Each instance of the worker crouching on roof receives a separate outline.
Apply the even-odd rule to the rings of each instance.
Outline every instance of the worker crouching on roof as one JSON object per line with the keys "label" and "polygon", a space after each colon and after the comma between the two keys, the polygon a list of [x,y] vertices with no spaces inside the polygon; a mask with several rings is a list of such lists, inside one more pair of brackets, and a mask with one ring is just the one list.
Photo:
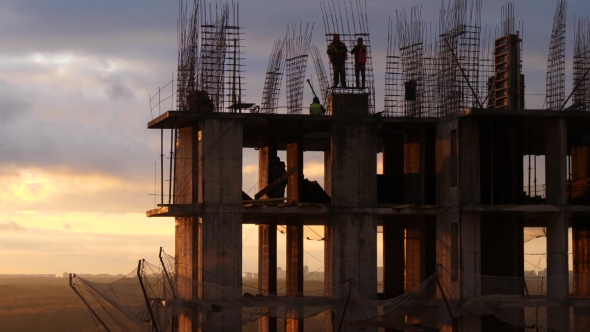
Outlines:
{"label": "worker crouching on roof", "polygon": [[313,103],[311,104],[309,109],[311,115],[322,115],[326,113],[326,112],[325,108],[321,105],[318,97],[314,97],[313,99]]}
{"label": "worker crouching on roof", "polygon": [[348,50],[344,43],[340,41],[340,37],[339,34],[334,34],[333,41],[329,44],[327,52],[329,59],[332,64],[334,80],[333,88],[337,87],[339,83],[341,83],[341,87],[346,88],[345,69],[345,61],[347,57]]}
{"label": "worker crouching on roof", "polygon": [[366,87],[365,86],[365,76],[366,54],[367,54],[366,47],[363,43],[363,39],[359,37],[356,44],[350,52],[354,55],[355,63],[355,69],[356,87],[359,88],[359,72],[362,77],[362,88]]}
{"label": "worker crouching on roof", "polygon": [[206,90],[196,90],[189,93],[186,97],[186,101],[189,111],[204,112],[212,112],[214,107],[213,103],[208,94]]}

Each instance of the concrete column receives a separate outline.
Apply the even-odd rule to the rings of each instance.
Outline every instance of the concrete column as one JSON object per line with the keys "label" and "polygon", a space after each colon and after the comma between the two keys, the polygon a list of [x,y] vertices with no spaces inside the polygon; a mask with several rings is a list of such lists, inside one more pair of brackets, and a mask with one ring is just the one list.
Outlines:
{"label": "concrete column", "polygon": [[383,222],[383,271],[384,295],[388,298],[403,294],[405,287],[404,273],[405,269],[405,263],[404,232],[405,224],[401,221],[393,221],[387,220]]}
{"label": "concrete column", "polygon": [[[324,226],[324,296],[332,296],[333,279],[332,281],[333,273],[333,261],[332,256],[333,254],[332,249],[333,245],[331,227],[330,225]],[[332,174],[331,166],[332,168],[331,151],[324,151],[324,189],[330,197],[332,194],[331,186]],[[329,332],[333,332],[333,314],[331,310],[327,310],[324,314],[324,331]]]}
{"label": "concrete column", "polygon": [[[271,145],[267,147],[263,147],[258,150],[259,156],[259,174],[258,191],[262,190],[265,187],[270,184],[269,180],[272,173],[278,165],[275,165],[275,161],[277,157],[277,150],[276,145]],[[264,198],[269,198],[274,195],[265,195]]]}
{"label": "concrete column", "polygon": [[[265,296],[276,295],[277,291],[277,226],[273,224],[262,224],[258,226],[259,230],[258,282],[259,293]],[[276,146],[263,147],[259,149],[259,191],[268,185],[269,176],[277,165],[273,165],[277,155]],[[259,327],[259,331],[264,332],[276,331],[277,327],[277,318],[270,316],[262,316],[258,321]],[[264,308],[267,310],[273,310],[273,308]]]}
{"label": "concrete column", "polygon": [[[286,235],[287,246],[286,255],[286,295],[292,297],[297,297],[302,296],[303,291],[303,225],[288,225]],[[303,331],[303,319],[298,319],[299,315],[303,308],[299,311],[293,310],[287,313],[286,323],[285,327],[287,332],[294,332]]]}
{"label": "concrete column", "polygon": [[[359,115],[367,114],[368,106],[368,95],[336,95],[332,94],[333,117],[331,154],[332,158],[332,221],[333,285],[337,286],[350,282],[366,299],[376,299],[377,261],[376,254],[377,220],[373,210],[376,206],[376,127],[371,118]],[[343,299],[347,294],[348,287],[344,286],[333,292],[332,297],[336,299]],[[365,318],[356,316],[362,311],[352,309],[347,314],[352,320]],[[353,331],[349,326],[343,326],[343,331]],[[369,332],[374,329],[364,329]]]}
{"label": "concrete column", "polygon": [[419,286],[422,281],[426,278],[425,264],[426,258],[426,243],[425,239],[426,227],[424,217],[414,217],[412,221],[407,223],[405,234],[405,256],[406,262],[405,291],[407,292],[412,290]]}
{"label": "concrete column", "polygon": [[[573,244],[572,242],[573,256],[573,296],[577,298],[590,298],[590,221],[586,218],[573,218],[572,221]],[[590,317],[586,308],[574,308],[574,331],[582,331],[590,325]]]}
{"label": "concrete column", "polygon": [[[175,218],[175,263],[178,275],[177,290],[180,296],[184,298],[198,298],[198,288],[193,286],[193,279],[197,279],[198,273],[198,216],[188,218],[180,217]],[[175,181],[174,195],[176,204],[192,204],[198,202],[198,183],[196,174],[198,173],[198,127],[188,127],[179,129],[179,138],[176,144],[176,159],[175,163],[177,179],[182,179],[182,181]],[[198,326],[192,324],[190,316],[181,315],[178,319],[178,332],[188,332],[197,331]]]}
{"label": "concrete column", "polygon": [[587,188],[588,184],[588,178],[590,178],[590,147],[584,146],[571,146],[571,171],[572,175],[571,194],[572,204],[576,205],[579,204],[577,198],[583,195]]}
{"label": "concrete column", "polygon": [[287,171],[296,165],[298,165],[298,171],[290,176],[289,176],[288,180],[286,196],[291,198],[295,202],[299,202],[299,199],[301,191],[301,183],[303,180],[303,150],[300,142],[296,142],[287,144]]}
{"label": "concrete column", "polygon": [[[183,298],[192,299],[190,298],[198,299],[198,288],[193,286],[193,279],[196,279],[198,275],[198,251],[196,250],[198,242],[198,228],[197,223],[198,217],[193,218],[176,218],[175,225],[175,264],[177,276],[177,293]],[[192,325],[191,316],[198,315],[195,311],[192,315],[188,316],[183,314],[178,319],[178,332],[194,332],[198,331],[198,325]]]}
{"label": "concrete column", "polygon": [[[242,217],[241,212],[242,190],[242,125],[240,121],[203,119],[201,123],[201,132],[199,136],[199,199],[204,208],[199,224],[199,297],[204,300],[227,300],[240,299],[242,292]],[[202,314],[202,324],[214,330],[224,326],[235,326],[235,322],[241,322],[241,310],[225,308],[219,312]]]}
{"label": "concrete column", "polygon": [[568,236],[567,213],[561,212],[548,214],[547,221],[547,274],[548,278],[547,283],[547,299],[555,301],[560,305],[553,307],[547,308],[547,319],[548,331],[569,331],[569,307],[561,302],[568,299],[569,295],[568,266]]}
{"label": "concrete column", "polygon": [[[547,299],[557,301],[563,301],[568,299],[569,290],[568,273],[568,216],[566,212],[548,214],[547,219],[547,273],[548,277],[547,290]],[[546,129],[546,155],[545,159],[546,181],[546,204],[563,205],[567,203],[567,191],[566,180],[567,124],[563,117],[549,120]],[[561,305],[548,308],[548,331],[569,331],[569,307]]]}
{"label": "concrete column", "polygon": [[[263,224],[265,225],[259,225],[259,240],[258,281],[259,293],[265,296],[276,295],[277,291],[277,226],[275,225]],[[277,327],[277,321],[276,317],[265,316],[260,318],[259,323],[259,331],[266,332],[276,331]],[[265,308],[272,311],[274,308]]]}
{"label": "concrete column", "polygon": [[586,218],[573,218],[572,221],[573,244],[572,242],[573,256],[573,272],[575,276],[574,281],[574,295],[581,297],[590,297],[590,281],[588,277],[590,274],[590,221]]}
{"label": "concrete column", "polygon": [[418,129],[408,129],[404,136],[404,189],[405,193],[404,198],[405,203],[414,204],[425,204],[425,131],[422,127]]}
{"label": "concrete column", "polygon": [[546,154],[545,161],[546,183],[546,203],[562,205],[567,203],[567,165],[566,161],[567,151],[567,122],[562,118],[557,118],[548,121],[546,129]]}
{"label": "concrete column", "polygon": [[570,143],[573,145],[571,149],[572,161],[572,178],[574,181],[584,179],[590,177],[590,147],[587,146],[590,139],[590,135],[584,135],[576,141]]}

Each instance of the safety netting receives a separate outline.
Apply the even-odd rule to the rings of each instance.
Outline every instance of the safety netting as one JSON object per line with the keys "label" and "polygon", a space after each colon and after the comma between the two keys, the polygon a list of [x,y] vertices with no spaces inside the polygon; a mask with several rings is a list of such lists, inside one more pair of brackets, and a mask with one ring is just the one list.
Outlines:
{"label": "safety netting", "polygon": [[[512,326],[531,331],[547,331],[550,310],[571,310],[571,326],[590,328],[590,275],[518,277],[489,276],[448,270],[438,265],[436,272],[414,289],[392,298],[376,298],[376,293],[367,296],[366,287],[352,280],[323,291],[305,292],[286,297],[282,289],[275,293],[260,292],[258,287],[232,283],[221,278],[221,284],[201,281],[181,276],[174,272],[174,257],[161,252],[159,266],[140,260],[138,267],[124,277],[113,282],[97,282],[74,276],[71,283],[89,305],[93,318],[102,331],[175,331],[188,324],[199,327],[202,331],[256,331],[260,320],[276,319],[277,330],[282,330],[286,325],[315,323],[312,331],[330,323],[337,331],[369,331],[378,327],[404,331],[438,331],[445,326],[468,326],[469,321],[494,326],[499,330]],[[563,301],[547,300],[547,284],[570,284],[571,299]]]}

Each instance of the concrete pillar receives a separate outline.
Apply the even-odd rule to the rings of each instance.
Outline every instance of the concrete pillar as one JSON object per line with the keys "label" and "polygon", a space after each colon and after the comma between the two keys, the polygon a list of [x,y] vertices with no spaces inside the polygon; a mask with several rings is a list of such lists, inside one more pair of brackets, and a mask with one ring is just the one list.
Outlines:
{"label": "concrete pillar", "polygon": [[[286,290],[287,296],[300,296],[303,291],[303,225],[287,225],[287,238],[286,249],[287,253],[286,280]],[[289,177],[286,196],[291,198],[295,202],[299,201],[301,190],[301,185],[303,178],[303,150],[300,141],[287,144],[287,170],[298,165],[298,171]],[[287,312],[286,326],[286,331],[303,331],[303,319],[297,319],[299,313],[295,311]]]}
{"label": "concrete pillar", "polygon": [[406,262],[405,291],[407,292],[419,287],[420,283],[426,278],[426,243],[425,239],[426,231],[426,225],[423,217],[414,217],[412,221],[408,222],[405,231],[405,256]]}
{"label": "concrete pillar", "polygon": [[573,218],[572,221],[573,244],[572,242],[573,257],[574,289],[573,294],[578,297],[590,297],[590,282],[589,278],[590,272],[590,221],[586,218]]}
{"label": "concrete pillar", "polygon": [[548,214],[547,221],[547,299],[555,301],[559,305],[547,308],[547,319],[548,331],[569,331],[569,307],[561,301],[568,300],[569,294],[568,267],[568,220],[567,213],[563,212]]}
{"label": "concrete pillar", "polygon": [[[583,197],[587,189],[590,176],[590,147],[584,146],[571,146],[571,170],[572,180],[570,193],[571,195],[571,200],[570,204],[576,205],[585,203],[580,201],[579,197]],[[583,142],[575,142],[578,144],[583,144]]]}
{"label": "concrete pillar", "polygon": [[404,273],[405,269],[405,264],[404,231],[405,225],[402,221],[387,220],[383,222],[383,278],[384,288],[383,292],[387,298],[393,297],[404,293],[405,285]]}
{"label": "concrete pillar", "polygon": [[425,131],[422,127],[417,129],[408,129],[404,136],[404,189],[405,193],[404,198],[404,203],[415,204],[425,204]]}
{"label": "concrete pillar", "polygon": [[[573,272],[574,276],[573,281],[573,296],[578,297],[586,298],[590,297],[590,219],[586,217],[572,218],[572,230]],[[572,175],[571,194],[571,204],[575,205],[579,204],[578,197],[582,196],[587,187],[587,182],[590,175],[590,148],[585,145],[583,139],[572,142],[571,153],[571,171]],[[587,310],[582,310],[578,308],[574,308],[574,331],[582,331],[590,325],[590,316]]]}
{"label": "concrete pillar", "polygon": [[[547,292],[547,299],[561,302],[568,299],[569,290],[568,273],[568,217],[567,212],[552,213],[547,215],[547,273],[548,277]],[[546,182],[546,204],[563,205],[567,203],[567,191],[566,180],[567,124],[563,117],[549,120],[546,129],[546,155],[545,160]],[[569,306],[560,305],[556,307],[548,307],[548,331],[569,331]]]}
{"label": "concrete pillar", "polygon": [[[277,226],[274,224],[262,224],[258,226],[259,230],[258,282],[259,293],[265,296],[276,295],[277,291]],[[276,146],[263,147],[259,149],[259,191],[268,185],[269,176],[277,165],[273,165],[277,155]],[[270,315],[261,317],[258,322],[260,332],[267,332],[276,331],[277,327],[277,318]],[[272,310],[275,308],[263,308],[266,310]]]}
{"label": "concrete pillar", "polygon": [[[333,245],[331,229],[331,225],[326,225],[324,228],[324,296],[332,296],[333,280],[332,281],[333,271],[332,249]],[[324,151],[324,189],[330,197],[332,194],[331,186],[332,174],[331,166],[332,168],[331,151]],[[329,332],[333,332],[333,314],[331,310],[327,310],[324,314],[324,331]]]}
{"label": "concrete pillar", "polygon": [[[577,298],[590,298],[590,221],[586,218],[572,218],[572,231],[573,271],[573,296]],[[584,308],[574,308],[574,331],[582,331],[590,325],[590,316],[588,310]]]}
{"label": "concrete pillar", "polygon": [[[274,296],[277,292],[277,226],[275,225],[263,224],[265,225],[259,225],[259,259],[258,263],[259,267],[258,272],[258,281],[259,293],[265,296]],[[277,319],[271,315],[267,316],[261,317],[259,321],[259,331],[266,332],[276,331],[277,327]],[[268,310],[273,310],[273,308],[264,308]]]}
{"label": "concrete pillar", "polygon": [[[180,296],[184,298],[198,298],[198,288],[193,286],[193,279],[197,279],[198,271],[198,216],[184,218],[186,217],[175,217],[175,264],[178,277],[177,290]],[[179,137],[176,143],[176,178],[183,181],[175,181],[174,196],[175,204],[192,204],[198,202],[198,183],[196,174],[198,173],[198,127],[188,127],[179,129]],[[178,319],[178,332],[188,332],[197,331],[198,326],[192,324],[190,316],[182,315]]]}
{"label": "concrete pillar", "polygon": [[[332,158],[332,214],[331,229],[333,245],[332,250],[333,262],[333,285],[337,286],[350,282],[366,299],[376,299],[377,283],[377,260],[376,253],[377,221],[373,210],[376,206],[376,127],[371,118],[363,116],[368,113],[368,95],[332,95],[331,99],[333,115],[331,154]],[[348,287],[346,286],[334,291],[332,295],[333,299],[343,299],[347,294]],[[362,311],[352,308],[347,314],[352,320],[365,318],[356,316]],[[343,326],[343,331],[352,331],[351,326]],[[373,331],[373,328],[366,328],[365,331]]]}
{"label": "concrete pillar", "polygon": [[[405,220],[383,220],[383,278],[384,288],[383,292],[387,298],[403,294],[405,285],[404,276],[405,268],[404,243]],[[404,153],[405,149],[404,140],[404,134],[384,137],[383,162],[383,175],[395,178],[394,182],[402,183],[402,187],[399,189],[401,193],[399,202],[403,202],[405,182],[404,184]]]}
{"label": "concrete pillar", "polygon": [[[180,297],[185,298],[198,298],[198,288],[193,286],[193,279],[196,279],[198,275],[198,254],[197,250],[198,238],[198,217],[193,218],[176,218],[175,223],[175,265],[177,276],[177,291]],[[198,325],[192,325],[191,315],[193,318],[198,314],[195,312],[190,315],[181,315],[178,319],[177,327],[179,332],[194,332],[198,331]]]}
{"label": "concrete pillar", "polygon": [[[270,146],[260,148],[258,151],[259,155],[259,173],[258,192],[270,184],[269,180],[273,172],[278,165],[275,165],[275,161],[277,157],[277,150],[276,145],[268,145]],[[274,195],[266,195],[262,198],[269,198]]]}
{"label": "concrete pillar", "polygon": [[[199,221],[199,278],[199,297],[204,300],[231,300],[240,299],[242,292],[242,217],[241,213],[242,191],[242,123],[238,121],[203,119],[201,123],[201,132],[199,136],[199,203],[203,204],[204,210]],[[241,321],[241,310],[225,308],[219,312],[202,314],[201,321],[204,326],[215,330]]]}
{"label": "concrete pillar", "polygon": [[[303,257],[303,225],[287,225],[286,239],[287,243],[286,248],[286,296],[295,297],[303,296]],[[303,331],[303,319],[298,319],[300,312],[304,309],[302,308],[299,312],[294,310],[287,313],[286,324],[286,332],[292,332]]]}
{"label": "concrete pillar", "polygon": [[572,168],[572,177],[573,181],[584,179],[590,177],[590,147],[584,146],[576,146],[571,148]]}

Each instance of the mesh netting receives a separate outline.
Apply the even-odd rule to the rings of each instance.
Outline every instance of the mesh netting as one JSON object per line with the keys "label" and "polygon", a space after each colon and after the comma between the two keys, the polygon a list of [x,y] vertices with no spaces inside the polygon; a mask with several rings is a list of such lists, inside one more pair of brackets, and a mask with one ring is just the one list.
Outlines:
{"label": "mesh netting", "polygon": [[[336,328],[342,325],[342,331],[360,331],[367,327],[382,327],[405,331],[438,331],[441,327],[473,321],[477,324],[490,324],[500,330],[513,326],[527,330],[546,331],[548,324],[547,318],[551,310],[571,310],[574,327],[579,330],[590,327],[590,305],[586,299],[589,295],[590,275],[515,277],[488,276],[448,270],[439,265],[436,273],[429,277],[417,287],[399,296],[383,300],[376,300],[373,294],[366,296],[363,286],[352,280],[328,290],[299,293],[295,296],[286,296],[280,293],[261,295],[257,287],[233,283],[221,284],[200,281],[168,272],[168,268],[173,268],[174,257],[161,252],[161,267],[141,260],[139,266],[121,279],[108,283],[100,283],[73,276],[73,286],[95,310],[92,318],[98,320],[111,331],[175,331],[184,326],[196,326],[205,331],[233,331],[246,330],[244,326],[257,326],[261,319],[276,318],[279,331],[284,325],[305,324],[311,320],[326,320]],[[546,300],[547,285],[565,283],[570,285],[571,299],[562,302]]]}

